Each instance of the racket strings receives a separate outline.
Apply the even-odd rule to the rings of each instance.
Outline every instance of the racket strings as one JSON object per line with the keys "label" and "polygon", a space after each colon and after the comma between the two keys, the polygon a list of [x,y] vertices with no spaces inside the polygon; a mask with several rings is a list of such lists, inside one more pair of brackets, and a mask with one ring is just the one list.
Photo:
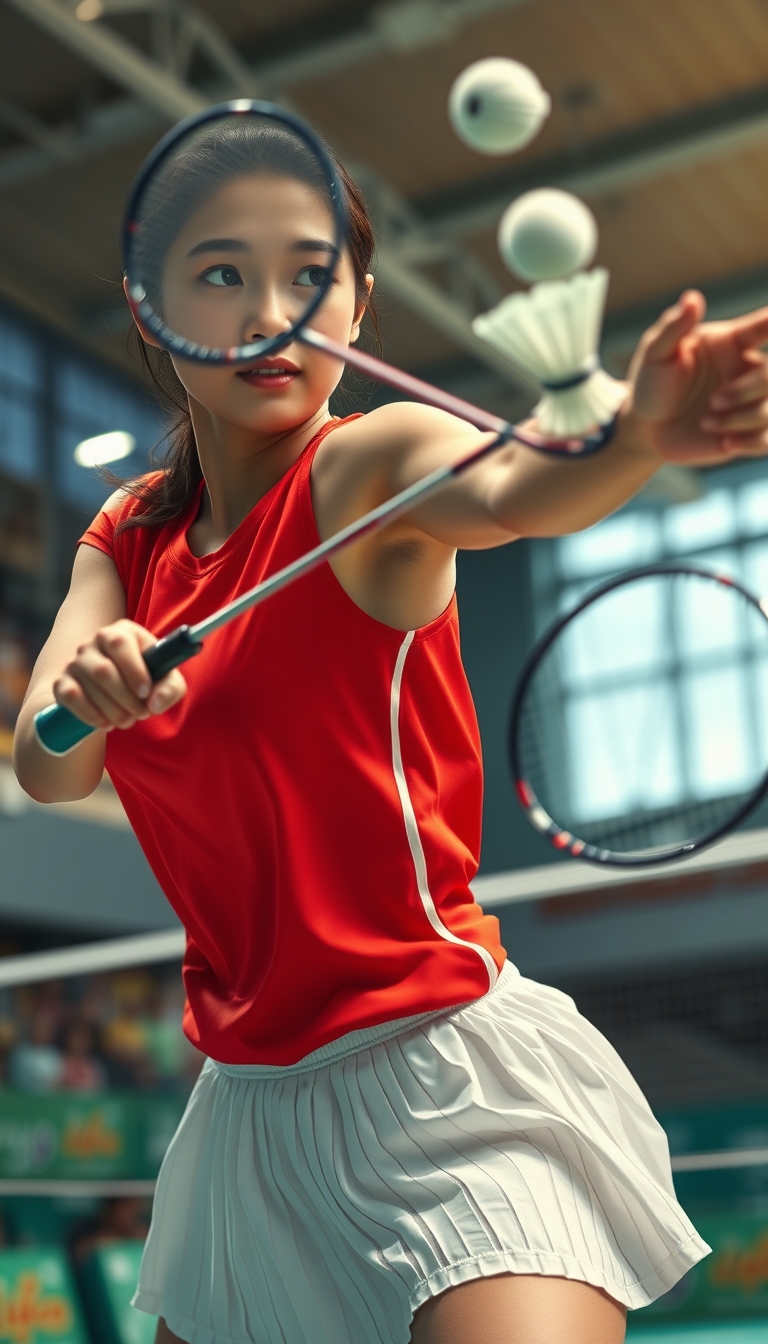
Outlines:
{"label": "racket strings", "polygon": [[761,795],[768,766],[768,622],[754,598],[739,586],[703,572],[680,570],[662,572],[644,571],[618,579],[581,603],[551,641],[536,652],[514,714],[513,769],[540,806],[528,811],[532,821],[562,847],[564,834],[610,854],[647,856],[676,848],[699,847],[712,833],[724,830]]}
{"label": "racket strings", "polygon": [[[218,191],[244,178],[287,179],[306,186],[327,209],[333,233],[339,243],[338,217],[345,204],[339,201],[340,183],[330,174],[327,159],[294,127],[272,115],[262,115],[250,110],[247,115],[234,113],[190,128],[147,176],[133,210],[127,264],[131,286],[140,286],[152,311],[163,323],[168,319],[164,291],[164,276],[168,256],[186,224]],[[178,331],[174,334],[183,340],[198,340],[198,332]]]}

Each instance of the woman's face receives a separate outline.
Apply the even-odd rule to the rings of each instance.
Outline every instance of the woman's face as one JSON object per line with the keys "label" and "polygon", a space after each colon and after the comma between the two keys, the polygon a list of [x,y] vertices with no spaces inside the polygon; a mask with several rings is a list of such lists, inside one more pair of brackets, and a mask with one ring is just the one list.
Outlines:
{"label": "woman's face", "polygon": [[[246,344],[288,330],[306,310],[335,255],[333,218],[320,195],[302,182],[289,177],[243,176],[224,185],[192,214],[171,247],[164,265],[162,304],[165,319],[176,332],[199,343],[222,348]],[[241,427],[265,434],[281,433],[310,419],[326,402],[342,374],[340,363],[295,341],[275,355],[241,366],[209,366],[173,357],[174,368],[190,396],[216,416]],[[332,283],[311,325],[345,344],[355,339],[364,308],[356,302],[354,272],[346,250],[339,260]]]}

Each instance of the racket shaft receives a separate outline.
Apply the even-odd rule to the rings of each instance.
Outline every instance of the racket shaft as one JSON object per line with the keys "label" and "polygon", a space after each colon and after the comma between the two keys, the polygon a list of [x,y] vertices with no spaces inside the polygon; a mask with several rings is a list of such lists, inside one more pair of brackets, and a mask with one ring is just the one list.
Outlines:
{"label": "racket shaft", "polygon": [[477,448],[454,464],[440,467],[370,511],[275,574],[189,629],[189,639],[199,641],[329,560],[353,542],[379,529],[435,494],[447,483],[509,441],[513,434],[513,427],[505,422],[489,416],[501,428],[494,440]]}
{"label": "racket shaft", "polygon": [[353,542],[379,529],[436,493],[449,481],[455,478],[508,441],[513,431],[511,426],[502,421],[495,422],[504,427],[490,443],[482,445],[470,454],[453,465],[441,467],[378,506],[272,576],[216,612],[212,616],[190,628],[191,637],[202,639],[234,618],[256,606],[303,575],[308,573],[337,554]]}
{"label": "racket shaft", "polygon": [[416,398],[420,401],[447,412],[474,425],[478,429],[496,433],[507,433],[511,428],[506,421],[382,361],[352,346],[340,343],[309,327],[304,327],[299,334],[299,339],[305,343],[345,362],[372,378],[382,382]]}
{"label": "racket shaft", "polygon": [[[160,680],[169,671],[199,652],[206,636],[257,605],[328,560],[354,541],[378,529],[435,493],[445,484],[509,440],[513,427],[494,417],[487,417],[502,427],[494,440],[481,446],[455,464],[439,468],[363,516],[205,620],[191,627],[184,626],[173,632],[143,654],[152,681]],[[62,706],[52,705],[37,713],[34,722],[38,742],[48,753],[57,756],[65,755],[96,730]]]}
{"label": "racket shaft", "polygon": [[612,435],[616,419],[589,436],[574,439],[548,440],[532,431],[510,426],[507,422],[449,393],[392,366],[352,346],[345,345],[309,327],[304,327],[296,334],[303,342],[358,369],[363,373],[427,404],[464,420],[481,430],[505,435],[505,441],[510,438],[534,450],[548,455],[585,456],[604,447]]}

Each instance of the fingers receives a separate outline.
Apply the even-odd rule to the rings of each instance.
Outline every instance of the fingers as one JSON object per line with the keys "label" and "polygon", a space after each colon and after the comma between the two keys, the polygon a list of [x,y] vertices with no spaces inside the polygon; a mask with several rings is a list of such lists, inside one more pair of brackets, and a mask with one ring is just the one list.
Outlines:
{"label": "fingers", "polygon": [[71,712],[76,717],[95,728],[109,729],[115,726],[111,719],[98,707],[95,700],[90,699],[78,681],[66,671],[53,684],[53,692],[56,702]]}
{"label": "fingers", "polygon": [[186,682],[179,669],[174,669],[154,685],[147,704],[150,714],[154,715],[162,713],[180,700],[186,694],[187,686]]}
{"label": "fingers", "polygon": [[768,359],[754,350],[748,350],[743,353],[742,359],[747,369],[737,377],[718,387],[712,395],[709,404],[712,411],[717,412],[729,411],[733,408],[754,403],[768,396]]}
{"label": "fingers", "polygon": [[184,695],[187,685],[177,668],[153,686],[141,652],[155,643],[154,636],[131,621],[121,621],[99,631],[92,641],[80,647],[53,687],[56,700],[92,726],[109,729],[113,727],[127,728],[137,721],[166,710]]}
{"label": "fingers", "polygon": [[94,655],[101,654],[103,662],[116,676],[121,692],[119,699],[137,715],[146,712],[144,703],[149,697],[151,689],[151,679],[141,654],[142,647],[152,646],[140,641],[138,632],[141,628],[125,622],[119,622],[98,632],[94,641]]}
{"label": "fingers", "polygon": [[699,422],[700,428],[706,432],[718,435],[755,434],[768,428],[768,359],[754,351],[746,351],[743,356],[747,369],[736,378],[716,389],[709,400],[709,407]]}
{"label": "fingers", "polygon": [[768,341],[768,305],[746,315],[741,319],[735,320],[733,324],[735,337],[739,345],[743,348],[760,346]]}
{"label": "fingers", "polygon": [[721,454],[725,457],[760,457],[768,455],[768,431],[764,428],[758,432],[747,434],[735,434],[725,435],[720,438],[718,444]]}
{"label": "fingers", "polygon": [[697,291],[692,290],[684,293],[675,305],[666,310],[645,334],[641,342],[642,355],[645,363],[663,362],[673,356],[680,342],[703,318],[706,308],[704,297]]}
{"label": "fingers", "polygon": [[717,414],[711,413],[704,416],[700,421],[700,427],[706,432],[721,435],[760,431],[768,426],[768,400],[764,399],[755,403]]}

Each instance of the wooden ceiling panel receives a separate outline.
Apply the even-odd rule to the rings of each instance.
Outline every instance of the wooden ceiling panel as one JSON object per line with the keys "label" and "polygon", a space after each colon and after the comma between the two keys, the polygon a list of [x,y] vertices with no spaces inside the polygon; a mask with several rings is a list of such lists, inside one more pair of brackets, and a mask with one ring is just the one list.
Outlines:
{"label": "wooden ceiling panel", "polygon": [[621,0],[538,0],[463,29],[455,40],[411,54],[385,56],[294,91],[299,104],[341,150],[376,167],[409,195],[424,195],[456,182],[480,178],[511,161],[474,153],[459,142],[448,125],[446,101],[453,78],[471,61],[493,54],[511,55],[533,68],[553,97],[553,112],[538,139],[515,160],[521,164],[569,148],[577,161],[580,147],[591,139],[735,93],[768,80],[768,2],[758,0]]}
{"label": "wooden ceiling panel", "polygon": [[[590,203],[598,223],[599,243],[596,262],[607,266],[611,273],[608,307],[612,312],[656,295],[768,265],[768,145],[701,165]],[[472,249],[495,275],[506,293],[522,287],[500,262],[494,232],[472,239]]]}
{"label": "wooden ceiling panel", "polygon": [[768,214],[768,148],[719,160],[631,190],[615,200],[595,207],[601,236],[598,258],[611,269],[612,278],[609,305],[613,310],[665,291],[712,280],[723,275],[747,271],[768,264],[768,232],[764,223]]}
{"label": "wooden ceiling panel", "polygon": [[269,3],[256,3],[252,0],[205,0],[197,5],[235,42],[249,44],[254,60],[258,61],[258,44],[261,39],[270,51],[276,36],[287,50],[300,47],[306,39],[302,25],[319,20],[326,23],[347,19],[351,22],[362,17],[366,9],[372,7],[373,0],[356,0],[356,4],[346,0],[280,0],[280,5]]}
{"label": "wooden ceiling panel", "polygon": [[[406,53],[389,53],[290,91],[291,97],[345,155],[369,164],[414,199],[487,177],[507,166],[565,153],[576,165],[586,144],[748,90],[768,87],[768,0],[530,0],[465,26],[454,39]],[[591,201],[601,231],[600,257],[611,269],[610,307],[613,311],[685,285],[768,265],[768,140],[766,145]],[[31,306],[64,315],[63,320],[98,323],[100,311],[114,309],[114,282],[119,275],[118,226],[129,182],[151,142],[146,138],[62,167],[53,165],[39,176],[0,191],[0,288],[28,293]],[[446,101],[452,80],[471,60],[497,53],[514,56],[533,67],[554,97],[553,114],[536,141],[520,156],[499,159],[475,154],[458,141],[447,122]],[[0,96],[54,122],[117,93],[98,75],[6,6],[0,6]],[[262,45],[266,55],[299,51],[307,41],[361,22],[370,0],[284,0],[279,7],[253,4],[251,0],[202,0],[202,9],[256,62]],[[422,368],[456,358],[456,347],[385,295],[383,321],[388,359]],[[499,261],[492,233],[470,241],[506,291],[517,287]],[[22,143],[3,127],[0,104],[0,148]]]}

